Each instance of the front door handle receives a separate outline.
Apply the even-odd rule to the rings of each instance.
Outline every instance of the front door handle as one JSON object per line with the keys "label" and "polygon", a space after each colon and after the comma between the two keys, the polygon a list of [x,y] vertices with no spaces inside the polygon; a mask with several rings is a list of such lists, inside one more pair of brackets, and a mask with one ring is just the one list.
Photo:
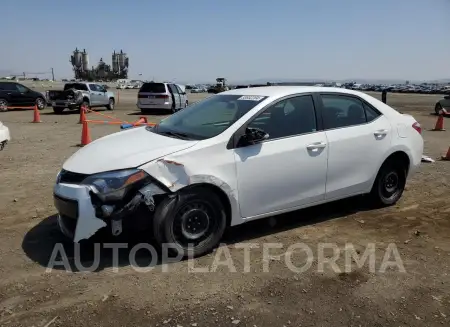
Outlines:
{"label": "front door handle", "polygon": [[315,142],[317,143],[313,143],[306,146],[307,149],[313,151],[319,151],[317,150],[322,149],[326,147],[326,143],[322,142]]}

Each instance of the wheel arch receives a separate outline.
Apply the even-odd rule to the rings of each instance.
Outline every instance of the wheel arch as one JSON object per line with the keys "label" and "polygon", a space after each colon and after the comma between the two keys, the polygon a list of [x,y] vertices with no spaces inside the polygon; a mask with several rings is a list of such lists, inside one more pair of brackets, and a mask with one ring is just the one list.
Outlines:
{"label": "wheel arch", "polygon": [[372,182],[371,188],[372,188],[376,181],[382,168],[388,163],[393,161],[396,162],[402,163],[405,165],[406,171],[406,176],[407,178],[409,172],[412,160],[411,159],[407,152],[402,149],[396,149],[388,155],[386,157],[383,161],[378,170],[373,181]]}
{"label": "wheel arch", "polygon": [[182,191],[200,189],[205,189],[215,194],[219,197],[220,201],[224,207],[226,216],[227,227],[231,226],[232,216],[232,206],[228,194],[221,188],[217,185],[205,182],[197,182],[199,183],[194,183],[184,187],[178,190],[178,192]]}

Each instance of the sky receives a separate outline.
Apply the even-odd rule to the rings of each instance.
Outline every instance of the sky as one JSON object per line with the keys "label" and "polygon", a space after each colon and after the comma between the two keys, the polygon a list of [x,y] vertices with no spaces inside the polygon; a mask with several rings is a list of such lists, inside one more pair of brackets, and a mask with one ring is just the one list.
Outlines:
{"label": "sky", "polygon": [[[301,79],[385,79],[424,80],[450,78],[450,0],[227,0],[223,1],[205,0],[170,0],[87,1],[23,0],[2,2],[2,23],[4,27],[0,57],[0,71],[14,73],[50,72],[53,67],[57,79],[73,77],[72,68],[69,59],[76,47],[88,51],[91,67],[101,58],[110,65],[112,51],[121,49],[129,55],[129,77],[147,79],[180,81],[192,83],[214,82],[217,77],[225,77],[229,81]],[[49,74],[35,77],[49,78]]]}

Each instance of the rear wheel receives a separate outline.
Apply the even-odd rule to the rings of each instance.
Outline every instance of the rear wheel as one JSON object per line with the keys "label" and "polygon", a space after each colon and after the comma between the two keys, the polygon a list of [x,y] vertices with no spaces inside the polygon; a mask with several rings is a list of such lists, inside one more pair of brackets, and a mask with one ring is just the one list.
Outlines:
{"label": "rear wheel", "polygon": [[437,103],[435,107],[435,111],[436,115],[439,115],[441,110],[443,109],[440,103]]}
{"label": "rear wheel", "polygon": [[88,101],[84,100],[80,106],[80,111],[83,106],[85,109],[90,109],[90,105]]}
{"label": "rear wheel", "polygon": [[378,174],[370,194],[372,201],[378,206],[387,206],[394,205],[401,197],[405,188],[406,183],[407,169],[403,163],[390,160],[383,164]]}
{"label": "rear wheel", "polygon": [[224,233],[226,226],[226,216],[224,208],[218,196],[211,192],[202,188],[195,188],[190,190],[182,191],[175,197],[165,199],[157,208],[154,217],[154,231],[156,240],[161,247],[165,244],[169,244],[168,249],[169,253],[185,257],[189,256],[198,257],[210,251],[217,246]]}
{"label": "rear wheel", "polygon": [[0,112],[4,112],[8,110],[8,101],[5,99],[0,98]]}
{"label": "rear wheel", "polygon": [[36,99],[35,103],[38,109],[38,110],[42,110],[45,109],[46,105],[46,102],[44,98],[39,97],[39,98]]}

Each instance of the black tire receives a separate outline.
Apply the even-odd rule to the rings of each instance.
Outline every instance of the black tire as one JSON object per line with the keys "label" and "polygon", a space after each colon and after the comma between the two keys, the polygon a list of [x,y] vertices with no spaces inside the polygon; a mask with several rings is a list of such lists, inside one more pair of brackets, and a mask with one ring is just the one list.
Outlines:
{"label": "black tire", "polygon": [[401,197],[405,188],[407,173],[407,167],[401,162],[396,162],[393,160],[389,160],[383,164],[379,171],[371,191],[370,197],[374,205],[380,207],[390,206],[396,204]]}
{"label": "black tire", "polygon": [[90,109],[90,105],[88,101],[84,100],[81,104],[79,109],[81,110],[82,107],[85,107],[86,109]]}
{"label": "black tire", "polygon": [[0,112],[6,112],[8,109],[8,101],[6,99],[2,98],[0,98]]}
{"label": "black tire", "polygon": [[175,102],[174,101],[172,102],[171,113],[173,114],[177,112]]}
{"label": "black tire", "polygon": [[39,97],[35,100],[35,104],[38,108],[38,110],[42,110],[46,108],[46,101],[43,97]]}
{"label": "black tire", "polygon": [[110,98],[109,100],[109,104],[106,106],[107,110],[114,110],[115,104],[115,102],[113,98]]}
{"label": "black tire", "polygon": [[[209,252],[215,248],[219,243],[223,235],[226,228],[226,214],[223,206],[218,196],[210,191],[199,187],[180,192],[174,197],[169,197],[162,201],[156,210],[153,220],[153,229],[155,238],[160,248],[165,244],[172,244],[168,248],[169,254],[185,257],[197,257]],[[197,231],[196,228],[202,230],[204,234]],[[194,245],[189,248],[189,244]]]}
{"label": "black tire", "polygon": [[66,108],[60,107],[53,107],[53,110],[55,114],[61,114],[64,110]]}
{"label": "black tire", "polygon": [[436,115],[439,115],[440,114],[440,110],[442,110],[442,107],[440,103],[437,103],[435,107],[435,111]]}

